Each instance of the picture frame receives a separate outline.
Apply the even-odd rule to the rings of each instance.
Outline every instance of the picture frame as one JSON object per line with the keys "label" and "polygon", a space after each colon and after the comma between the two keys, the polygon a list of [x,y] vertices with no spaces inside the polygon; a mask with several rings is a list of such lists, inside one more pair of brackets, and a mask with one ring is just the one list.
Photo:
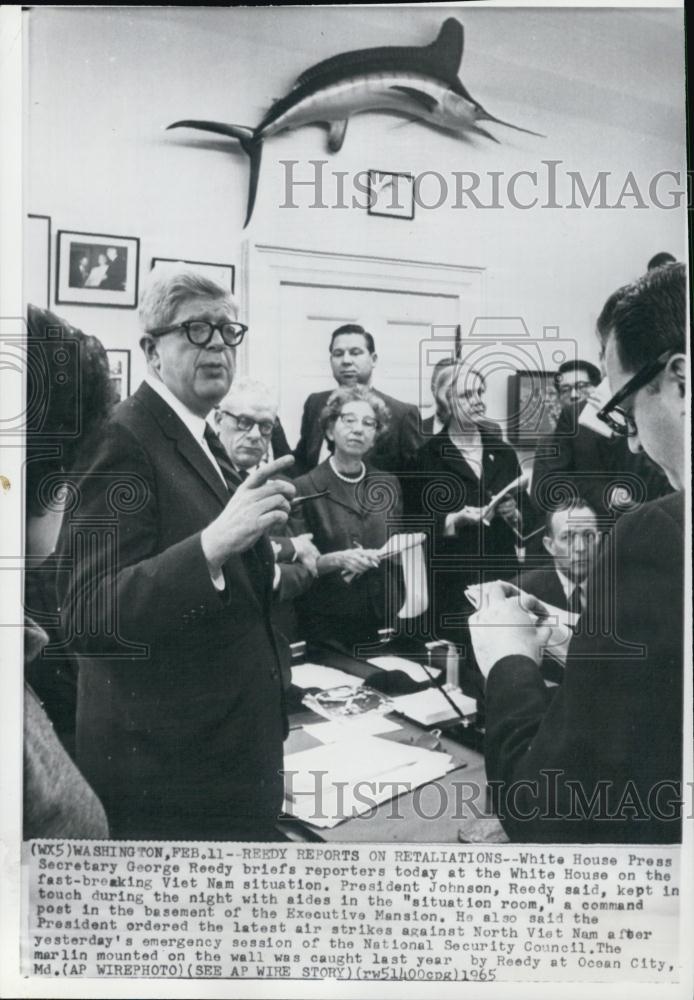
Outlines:
{"label": "picture frame", "polygon": [[158,257],[153,257],[151,261],[150,270],[155,268],[156,264],[180,263],[188,266],[215,281],[233,294],[235,289],[235,266],[230,264],[185,260],[180,258]]}
{"label": "picture frame", "polygon": [[52,221],[50,216],[40,214],[28,213],[24,234],[24,278],[23,299],[26,304],[30,303],[39,307],[50,309]]}
{"label": "picture frame", "polygon": [[127,349],[106,349],[109,367],[110,379],[114,392],[114,398],[120,402],[127,398],[131,391],[131,351]]}
{"label": "picture frame", "polygon": [[367,211],[369,215],[398,219],[409,221],[413,220],[415,212],[414,191],[414,175],[407,173],[401,173],[369,169],[368,174],[368,204]]}
{"label": "picture frame", "polygon": [[554,432],[561,409],[553,371],[537,370],[519,370],[508,377],[508,432],[511,443],[521,447],[535,447]]}
{"label": "picture frame", "polygon": [[57,234],[56,259],[56,304],[84,305],[115,308],[136,308],[138,303],[140,238],[73,231],[60,230]]}

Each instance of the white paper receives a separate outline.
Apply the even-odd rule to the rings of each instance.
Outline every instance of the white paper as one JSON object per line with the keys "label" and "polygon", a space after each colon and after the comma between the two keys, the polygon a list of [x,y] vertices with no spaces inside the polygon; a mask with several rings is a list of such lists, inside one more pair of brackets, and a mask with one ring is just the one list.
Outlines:
{"label": "white paper", "polygon": [[348,674],[338,669],[313,663],[305,663],[291,667],[292,684],[302,689],[318,688],[324,690],[343,685],[360,686],[364,682],[359,678]]}
{"label": "white paper", "polygon": [[392,655],[381,656],[373,657],[368,660],[369,663],[382,669],[388,671],[400,670],[406,674],[416,683],[422,683],[439,677],[441,673],[440,668],[428,667],[426,672],[422,665],[403,657]]}
{"label": "white paper", "polygon": [[419,541],[410,546],[404,548],[401,555],[401,561],[405,590],[405,601],[397,616],[402,619],[415,618],[424,613],[429,606],[427,574],[423,553],[422,545],[423,535],[412,535],[404,537],[419,538]]}
{"label": "white paper", "polygon": [[[422,725],[431,725],[455,719],[457,714],[440,690],[434,687],[423,691],[397,697],[393,699],[396,711],[410,719]],[[459,689],[447,689],[447,693],[459,708],[463,716],[467,717],[475,714],[477,710],[477,704],[476,700],[463,694]]]}
{"label": "white paper", "polygon": [[[395,795],[394,783],[404,782],[412,789],[443,776],[452,765],[451,755],[414,746],[360,735],[350,743],[340,742],[298,752],[285,757],[285,811],[317,827],[330,828],[348,817],[369,811],[376,804],[385,801]],[[368,800],[358,796],[360,783],[368,783]]]}
{"label": "white paper", "polygon": [[367,735],[380,735],[397,731],[403,729],[400,725],[379,713],[367,713],[363,715],[343,720],[336,720],[306,725],[303,727],[304,731],[324,744],[349,741],[355,737],[355,730],[360,736]]}
{"label": "white paper", "polygon": [[609,400],[612,394],[608,380],[605,378],[590,395],[578,418],[578,424],[588,428],[605,437],[612,437],[612,432],[607,424],[603,421],[598,419],[597,414]]}

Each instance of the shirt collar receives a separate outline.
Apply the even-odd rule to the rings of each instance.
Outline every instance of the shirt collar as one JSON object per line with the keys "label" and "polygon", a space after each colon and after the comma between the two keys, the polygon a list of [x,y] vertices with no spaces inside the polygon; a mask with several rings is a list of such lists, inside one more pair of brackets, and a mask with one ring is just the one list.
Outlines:
{"label": "shirt collar", "polygon": [[581,586],[580,582],[578,583],[571,580],[555,565],[555,570],[558,576],[567,599],[570,599],[575,589]]}
{"label": "shirt collar", "polygon": [[206,420],[190,411],[159,378],[148,372],[145,377],[145,381],[171,408],[198,442],[203,442]]}

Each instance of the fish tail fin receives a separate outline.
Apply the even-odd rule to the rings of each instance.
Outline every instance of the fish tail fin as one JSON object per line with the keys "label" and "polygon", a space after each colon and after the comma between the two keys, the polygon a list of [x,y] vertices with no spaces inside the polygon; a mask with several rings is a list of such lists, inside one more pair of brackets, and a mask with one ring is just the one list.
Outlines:
{"label": "fish tail fin", "polygon": [[168,129],[186,127],[222,135],[238,140],[242,148],[250,160],[250,167],[247,212],[244,228],[248,225],[252,215],[255,203],[261,163],[263,140],[257,136],[253,129],[243,126],[218,122],[194,120],[184,120],[169,124]]}
{"label": "fish tail fin", "polygon": [[517,131],[538,137],[546,138],[546,135],[521,127],[500,119],[484,111],[478,118],[477,120],[488,121],[503,125]]}

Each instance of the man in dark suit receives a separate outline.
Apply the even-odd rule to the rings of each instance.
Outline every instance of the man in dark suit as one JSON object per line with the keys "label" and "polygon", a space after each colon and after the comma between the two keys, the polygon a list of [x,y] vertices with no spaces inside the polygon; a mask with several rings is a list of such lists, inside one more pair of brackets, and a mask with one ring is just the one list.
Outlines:
{"label": "man in dark suit", "polygon": [[[532,569],[521,573],[518,581],[521,589],[543,602],[557,608],[571,612],[580,616],[586,608],[587,598],[586,582],[598,550],[599,538],[597,519],[594,511],[583,501],[567,501],[560,507],[548,513],[546,520],[546,532],[542,542],[551,559],[551,566]],[[561,683],[563,679],[563,667],[557,658],[547,654],[543,659],[541,668],[544,679],[554,684]]]}
{"label": "man in dark suit", "polygon": [[151,271],[141,304],[142,338],[149,373],[137,392],[118,407],[106,427],[95,460],[76,486],[76,504],[62,532],[61,553],[75,565],[63,603],[71,646],[80,656],[77,731],[77,761],[103,801],[114,836],[136,838],[275,839],[274,822],[283,802],[282,746],[285,723],[282,676],[286,652],[270,621],[274,560],[265,532],[286,522],[294,486],[271,477],[291,463],[282,458],[239,482],[205,416],[226,393],[234,374],[235,348],[245,333],[230,295],[210,280],[179,266]]}
{"label": "man in dark suit", "polygon": [[548,441],[539,445],[535,456],[532,481],[532,496],[539,510],[545,513],[554,506],[553,497],[563,497],[568,489],[574,497],[583,497],[598,513],[618,515],[644,502],[666,495],[671,488],[662,472],[646,454],[631,452],[625,440],[615,435],[603,435],[580,423],[580,416],[587,403],[583,400],[563,407],[553,435]]}
{"label": "man in dark suit", "polygon": [[685,352],[687,287],[685,265],[673,264],[653,270],[609,301],[598,324],[612,397],[600,416],[627,439],[633,452],[643,449],[664,470],[675,492],[620,518],[588,581],[589,602],[595,597],[595,628],[579,631],[570,644],[563,684],[551,701],[538,668],[548,631],[498,585],[485,608],[471,618],[471,631],[478,664],[486,678],[486,762],[488,777],[496,784],[498,812],[506,830],[513,840],[544,842],[677,842],[681,835],[681,789],[683,650],[683,561],[687,358]]}
{"label": "man in dark suit", "polygon": [[[367,457],[370,464],[379,469],[396,473],[405,471],[421,442],[419,427],[419,412],[415,406],[403,402],[375,389],[371,385],[373,370],[378,360],[373,336],[359,325],[346,324],[333,331],[330,344],[330,359],[333,376],[339,386],[365,385],[371,387],[387,406],[390,413],[389,431],[381,437]],[[320,416],[332,391],[328,390],[309,395],[304,405],[299,442],[295,450],[296,475],[302,475],[314,468],[330,454],[330,447],[321,430]]]}

